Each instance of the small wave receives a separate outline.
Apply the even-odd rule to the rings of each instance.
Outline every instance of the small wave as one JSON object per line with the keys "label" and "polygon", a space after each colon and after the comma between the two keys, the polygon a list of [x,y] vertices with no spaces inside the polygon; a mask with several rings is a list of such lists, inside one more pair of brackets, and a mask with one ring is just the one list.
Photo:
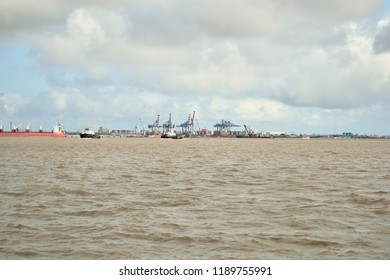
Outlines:
{"label": "small wave", "polygon": [[387,175],[383,175],[382,178],[384,180],[390,180],[390,174],[385,174]]}
{"label": "small wave", "polygon": [[301,220],[293,220],[291,221],[287,224],[291,227],[303,230],[312,230],[316,228],[315,223],[308,223],[307,221]]}
{"label": "small wave", "polygon": [[26,232],[34,232],[38,230],[39,230],[39,229],[35,227],[29,226],[23,224],[17,223],[19,224],[7,224],[8,229],[9,228],[13,228],[19,231]]}
{"label": "small wave", "polygon": [[150,171],[151,174],[153,174],[153,176],[164,175],[171,175],[171,173],[165,170],[159,170],[158,169]]}
{"label": "small wave", "polygon": [[300,244],[306,246],[324,247],[335,246],[342,246],[342,244],[334,241],[319,240],[306,238],[299,241],[298,240],[298,244]]}
{"label": "small wave", "polygon": [[387,199],[383,197],[381,198],[370,197],[352,193],[350,196],[351,201],[357,204],[368,205],[378,204],[382,204],[388,206],[390,203],[390,201]]}
{"label": "small wave", "polygon": [[[374,192],[373,194],[380,195],[386,195],[390,192],[386,191],[376,191],[378,192]],[[390,177],[389,178],[390,180]]]}
{"label": "small wave", "polygon": [[22,191],[20,192],[4,192],[1,194],[5,195],[17,197],[23,197],[27,195],[29,193],[26,191]]}
{"label": "small wave", "polygon": [[61,196],[65,195],[65,193],[63,189],[57,188],[55,188],[53,189],[49,192],[50,197],[51,196]]}
{"label": "small wave", "polygon": [[216,243],[220,241],[219,239],[211,237],[199,237],[181,236],[177,236],[166,239],[165,241],[173,241],[183,243]]}
{"label": "small wave", "polygon": [[122,174],[121,177],[125,179],[129,179],[128,180],[136,178],[136,176],[129,174]]}
{"label": "small wave", "polygon": [[161,225],[165,228],[179,229],[183,227],[178,224],[174,223],[164,223]]}
{"label": "small wave", "polygon": [[389,215],[390,212],[388,208],[384,209],[373,210],[375,211],[373,212],[377,215],[382,215],[386,216]]}
{"label": "small wave", "polygon": [[129,237],[142,240],[146,240],[156,242],[160,242],[167,243],[165,242],[184,243],[201,243],[199,244],[208,243],[215,243],[220,241],[220,239],[218,238],[206,236],[198,236],[178,235],[174,234],[165,232],[166,233],[159,233],[161,234],[155,233],[144,234],[136,233],[137,234],[131,233],[127,233],[128,237]]}
{"label": "small wave", "polygon": [[66,216],[84,217],[88,217],[107,216],[112,216],[112,212],[110,211],[91,210],[81,210],[77,211],[73,211],[61,212],[61,215]]}
{"label": "small wave", "polygon": [[192,205],[198,202],[200,198],[191,196],[192,197],[178,198],[168,198],[162,197],[156,204],[156,206],[171,207],[185,206]]}
{"label": "small wave", "polygon": [[320,247],[339,246],[343,246],[340,243],[333,241],[324,240],[308,238],[304,238],[301,236],[295,236],[297,237],[291,236],[272,236],[267,238],[271,240],[278,243],[285,243],[289,244],[307,246]]}
{"label": "small wave", "polygon": [[355,240],[350,244],[354,247],[366,247],[368,248],[372,247],[373,244],[370,242],[366,240],[360,239],[356,239],[358,240]]}
{"label": "small wave", "polygon": [[13,252],[18,256],[30,258],[32,257],[34,258],[38,256],[39,254],[39,253],[33,250],[29,250],[28,249],[24,250],[18,251]]}
{"label": "small wave", "polygon": [[324,151],[324,154],[335,155],[339,154],[340,153],[333,150],[327,150],[329,151]]}
{"label": "small wave", "polygon": [[83,196],[88,196],[93,195],[93,193],[86,191],[82,189],[77,189],[73,190],[69,190],[65,192],[70,195]]}

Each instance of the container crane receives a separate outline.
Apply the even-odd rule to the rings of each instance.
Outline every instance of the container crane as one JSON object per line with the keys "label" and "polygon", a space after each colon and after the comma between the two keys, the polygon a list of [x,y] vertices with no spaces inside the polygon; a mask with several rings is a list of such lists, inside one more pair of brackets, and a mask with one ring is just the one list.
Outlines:
{"label": "container crane", "polygon": [[160,122],[160,115],[157,115],[157,119],[156,120],[153,124],[149,124],[148,127],[148,128],[152,130],[152,133],[157,132],[158,132],[161,127]]}
{"label": "container crane", "polygon": [[193,111],[193,113],[191,121],[191,131],[193,132],[194,131],[194,127],[195,115],[195,111]]}
{"label": "container crane", "polygon": [[167,122],[163,124],[163,129],[164,131],[167,130],[173,129],[175,126],[172,122],[171,114],[169,114],[169,118]]}
{"label": "container crane", "polygon": [[229,121],[222,120],[221,123],[218,123],[213,126],[216,127],[218,131],[221,131],[225,129],[230,132],[232,127],[240,127],[240,125],[237,125]]}
{"label": "container crane", "polygon": [[177,126],[182,128],[182,133],[184,133],[191,134],[194,130],[195,112],[194,110],[191,118],[191,114],[188,114],[188,118],[187,121]]}

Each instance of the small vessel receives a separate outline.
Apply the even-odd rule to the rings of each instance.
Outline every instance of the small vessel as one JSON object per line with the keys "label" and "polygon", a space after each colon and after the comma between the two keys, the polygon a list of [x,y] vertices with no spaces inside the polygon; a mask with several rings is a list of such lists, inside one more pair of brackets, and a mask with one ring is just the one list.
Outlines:
{"label": "small vessel", "polygon": [[161,135],[161,138],[174,139],[181,139],[184,137],[181,135],[177,135],[175,131],[172,129],[171,129],[167,131]]}
{"label": "small vessel", "polygon": [[82,133],[80,133],[80,138],[85,139],[100,139],[100,135],[97,135],[94,130],[90,124],[87,125]]}
{"label": "small vessel", "polygon": [[0,137],[5,137],[3,136],[10,137],[65,137],[65,132],[61,127],[61,126],[58,122],[53,125],[53,127],[52,131],[44,131],[42,125],[40,126],[38,131],[31,131],[30,126],[30,124],[28,124],[25,130],[19,131],[19,127],[23,124],[21,123],[16,126],[12,126],[14,127],[9,131],[4,131],[2,124],[0,124]]}
{"label": "small vessel", "polygon": [[311,138],[309,136],[305,134],[305,135],[302,136],[302,140],[308,140]]}
{"label": "small vessel", "polygon": [[171,113],[169,116],[169,119],[167,123],[163,125],[164,131],[161,136],[161,138],[170,139],[182,139],[183,137],[182,135],[178,135],[175,131],[174,129],[175,125],[172,122],[171,117]]}

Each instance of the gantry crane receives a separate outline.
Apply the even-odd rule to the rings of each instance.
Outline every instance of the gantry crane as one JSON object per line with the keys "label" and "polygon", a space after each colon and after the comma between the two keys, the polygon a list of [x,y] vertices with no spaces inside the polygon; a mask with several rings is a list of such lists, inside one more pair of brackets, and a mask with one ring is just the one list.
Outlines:
{"label": "gantry crane", "polygon": [[149,123],[148,128],[152,130],[152,133],[159,132],[159,130],[162,126],[160,124],[160,116],[158,113],[156,121],[152,124],[150,124]]}
{"label": "gantry crane", "polygon": [[194,110],[191,118],[191,114],[188,114],[188,118],[187,121],[177,126],[182,128],[182,133],[191,134],[194,130],[195,115],[195,111]]}
{"label": "gantry crane", "polygon": [[229,121],[222,120],[221,123],[218,123],[213,126],[216,127],[218,131],[224,130],[225,129],[230,132],[232,127],[240,127],[240,125],[237,125]]}

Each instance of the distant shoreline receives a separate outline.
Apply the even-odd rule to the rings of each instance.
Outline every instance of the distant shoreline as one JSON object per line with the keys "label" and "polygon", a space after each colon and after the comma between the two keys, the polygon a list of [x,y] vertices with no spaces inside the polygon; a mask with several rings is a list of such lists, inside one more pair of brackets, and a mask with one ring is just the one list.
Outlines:
{"label": "distant shoreline", "polygon": [[[290,134],[276,135],[264,136],[248,137],[240,135],[232,134],[226,135],[205,135],[185,136],[185,138],[225,138],[248,139],[302,139],[303,136],[307,136],[311,139],[390,139],[390,135],[357,135],[359,134],[351,135],[315,134]],[[145,135],[138,133],[122,133],[124,134],[116,133],[97,133],[103,138],[160,138],[160,135]],[[71,138],[76,138],[80,136],[80,132],[66,132],[66,137]]]}

